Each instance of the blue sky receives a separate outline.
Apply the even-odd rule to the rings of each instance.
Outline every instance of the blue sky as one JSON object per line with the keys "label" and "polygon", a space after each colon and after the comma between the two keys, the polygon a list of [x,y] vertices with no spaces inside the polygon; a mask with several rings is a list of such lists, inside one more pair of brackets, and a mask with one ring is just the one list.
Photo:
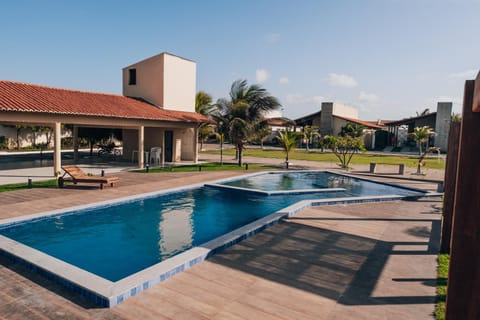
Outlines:
{"label": "blue sky", "polygon": [[406,118],[426,108],[435,110],[437,101],[454,101],[454,112],[460,112],[465,80],[475,78],[480,62],[479,20],[480,0],[331,0],[310,0],[176,1],[134,1],[112,0],[54,1],[17,0],[0,2],[0,40],[0,79],[32,83],[73,89],[121,94],[121,68],[164,51],[197,61],[197,89],[210,93],[215,99],[227,96],[232,80],[242,79],[261,84],[281,101],[285,116],[293,118],[318,111],[322,101],[333,101],[351,105],[359,109],[361,119],[369,120]]}

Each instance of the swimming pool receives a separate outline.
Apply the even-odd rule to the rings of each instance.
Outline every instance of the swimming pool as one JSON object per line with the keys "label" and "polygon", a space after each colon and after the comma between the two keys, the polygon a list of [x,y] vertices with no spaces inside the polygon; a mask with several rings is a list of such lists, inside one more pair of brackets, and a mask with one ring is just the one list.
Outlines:
{"label": "swimming pool", "polygon": [[251,175],[247,177],[215,184],[206,184],[209,186],[218,188],[250,192],[266,195],[290,195],[304,193],[327,193],[323,197],[329,198],[338,197],[394,194],[405,195],[413,191],[410,189],[400,188],[389,185],[357,178],[351,176],[338,174],[326,171],[289,171],[285,172],[271,172]]}
{"label": "swimming pool", "polygon": [[[312,199],[316,201],[338,199],[372,199],[381,195],[382,199],[399,199],[405,196],[419,196],[420,192],[357,179],[351,177],[322,172],[289,172],[280,174],[276,173],[257,174],[214,184],[249,186],[268,189],[274,184],[271,180],[279,180],[285,189],[285,180],[290,180],[290,190],[306,184],[308,179],[328,189],[333,186],[338,187],[335,191],[266,196],[253,193],[240,194],[229,189],[198,187],[128,199],[115,203],[108,203],[78,210],[68,210],[45,217],[0,224],[3,245],[0,249],[3,253],[28,261],[28,256],[37,257],[39,261],[48,261],[47,266],[40,266],[41,270],[58,275],[62,281],[67,280],[75,284],[81,282],[79,291],[85,295],[97,294],[94,299],[102,305],[112,306],[162,280],[204,259],[213,252],[228,246],[278,220],[288,212],[299,211],[299,207],[287,210],[282,209]],[[85,278],[90,279],[90,285],[85,284]]]}

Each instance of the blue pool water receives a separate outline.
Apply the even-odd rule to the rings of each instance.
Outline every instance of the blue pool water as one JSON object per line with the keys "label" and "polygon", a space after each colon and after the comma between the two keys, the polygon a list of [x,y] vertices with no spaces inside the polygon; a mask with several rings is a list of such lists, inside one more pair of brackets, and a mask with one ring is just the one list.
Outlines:
{"label": "blue pool water", "polygon": [[394,187],[389,185],[374,183],[369,181],[357,179],[328,172],[316,171],[298,171],[296,172],[271,172],[267,173],[234,180],[222,183],[222,185],[267,191],[296,190],[315,189],[338,188],[342,188],[346,189],[346,193],[340,196],[379,195],[392,194],[406,194],[411,191]]}
{"label": "blue pool water", "polygon": [[[334,197],[396,194],[403,195],[415,193],[410,190],[318,172],[312,175],[305,173],[320,184],[330,187],[340,187],[348,190],[340,192],[302,194],[275,196],[264,196],[205,187],[101,207],[68,213],[40,220],[0,228],[0,234],[10,238],[112,281],[116,281],[155,264],[183,251],[206,242],[290,205],[301,200]],[[295,186],[302,176],[288,174],[284,175],[266,174],[236,181],[239,185],[251,184],[252,178],[259,183],[273,179],[279,180],[283,187],[287,185]],[[268,188],[272,183],[266,183]]]}

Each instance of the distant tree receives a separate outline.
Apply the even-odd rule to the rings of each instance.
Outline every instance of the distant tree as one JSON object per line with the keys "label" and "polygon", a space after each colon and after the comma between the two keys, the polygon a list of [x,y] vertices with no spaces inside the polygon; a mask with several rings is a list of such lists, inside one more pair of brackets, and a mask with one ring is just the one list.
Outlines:
{"label": "distant tree", "polygon": [[19,150],[20,148],[20,138],[22,131],[28,127],[26,126],[21,125],[17,125],[15,126],[16,130],[16,149]]}
{"label": "distant tree", "polygon": [[363,136],[363,131],[365,128],[364,126],[354,123],[348,122],[345,126],[341,128],[340,136],[344,137],[349,136],[354,138]]}
{"label": "distant tree", "polygon": [[351,161],[354,155],[360,151],[364,151],[365,149],[364,143],[362,138],[358,137],[354,137],[347,135],[343,137],[337,137],[329,136],[327,142],[328,140],[328,146],[339,160],[341,168],[348,169]]}
{"label": "distant tree", "polygon": [[203,91],[199,91],[196,95],[195,106],[195,111],[198,113],[208,117],[210,116],[214,109],[212,102],[212,96],[207,93]]}
{"label": "distant tree", "polygon": [[423,154],[422,153],[422,148],[423,144],[427,142],[431,136],[433,136],[437,134],[428,126],[424,126],[422,127],[415,127],[413,132],[409,134],[412,139],[416,142],[417,142],[419,149],[419,155]]}
{"label": "distant tree", "polygon": [[335,136],[331,136],[327,135],[322,137],[319,139],[319,147],[320,147],[322,152],[323,152],[325,148],[330,148],[334,143],[336,139]]}
{"label": "distant tree", "polygon": [[461,114],[457,113],[452,113],[451,120],[453,122],[461,122]]}
{"label": "distant tree", "polygon": [[[212,97],[207,93],[203,91],[199,91],[196,95],[195,106],[195,111],[200,114],[204,115],[206,117],[211,118],[213,112],[215,108],[212,103]],[[203,150],[203,143],[207,140],[210,135],[214,134],[215,130],[211,123],[203,123],[199,126],[198,135],[198,139],[200,143],[200,150]]]}
{"label": "distant tree", "polygon": [[94,155],[93,154],[93,149],[95,145],[102,142],[102,141],[110,139],[112,137],[114,137],[121,140],[121,130],[118,129],[104,128],[78,127],[78,137],[81,138],[87,139],[90,147],[90,156]]}
{"label": "distant tree", "polygon": [[426,147],[424,153],[422,150],[422,145],[428,141],[430,137],[436,135],[436,134],[431,128],[427,126],[421,127],[415,127],[413,132],[409,134],[413,140],[417,142],[419,149],[419,156],[417,164],[417,170],[416,174],[422,174],[421,169],[422,165],[424,165],[424,159],[429,152],[439,152],[439,148],[435,147]]}
{"label": "distant tree", "polygon": [[316,137],[320,137],[320,133],[318,131],[318,127],[314,126],[305,126],[303,129],[303,135],[305,140],[306,146],[306,151],[309,152],[309,146],[312,142],[313,144],[313,139]]}
{"label": "distant tree", "polygon": [[265,138],[269,136],[272,132],[271,128],[266,121],[261,121],[257,123],[256,122],[253,132],[253,140],[260,143],[262,151],[264,149],[264,145],[263,145]]}
{"label": "distant tree", "polygon": [[285,162],[287,170],[289,167],[289,153],[294,151],[296,144],[298,136],[297,132],[292,132],[287,130],[285,131],[278,131],[278,142],[286,156]]}
{"label": "distant tree", "polygon": [[430,114],[430,110],[429,108],[425,108],[424,110],[420,112],[416,111],[417,118],[419,116],[424,116]]}
{"label": "distant tree", "polygon": [[203,150],[203,144],[211,135],[215,133],[215,131],[212,125],[211,124],[203,123],[204,124],[200,125],[198,132],[198,138],[200,142],[200,150]]}
{"label": "distant tree", "polygon": [[264,115],[268,112],[277,109],[280,105],[279,101],[268,93],[265,89],[258,85],[248,85],[247,80],[237,80],[233,82],[230,90],[229,99],[222,98],[217,100],[216,107],[213,117],[222,128],[228,136],[229,141],[236,146],[238,157],[238,165],[242,166],[242,156],[246,143],[255,138],[255,129],[260,121],[264,121]]}

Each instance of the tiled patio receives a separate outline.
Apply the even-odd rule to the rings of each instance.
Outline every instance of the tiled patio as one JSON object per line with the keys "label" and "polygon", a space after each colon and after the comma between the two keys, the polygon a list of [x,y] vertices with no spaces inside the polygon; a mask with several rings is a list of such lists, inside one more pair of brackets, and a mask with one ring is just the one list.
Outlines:
{"label": "tiled patio", "polygon": [[[254,236],[167,280],[111,309],[99,308],[83,298],[4,259],[0,259],[0,319],[431,319],[434,306],[436,265],[440,228],[440,200],[423,200],[415,202],[395,202],[311,208]],[[120,173],[121,183],[118,187],[101,189],[87,187],[71,187],[63,189],[34,189],[0,194],[0,218],[17,216],[201,182],[241,174],[245,172],[195,172],[158,174]]]}

